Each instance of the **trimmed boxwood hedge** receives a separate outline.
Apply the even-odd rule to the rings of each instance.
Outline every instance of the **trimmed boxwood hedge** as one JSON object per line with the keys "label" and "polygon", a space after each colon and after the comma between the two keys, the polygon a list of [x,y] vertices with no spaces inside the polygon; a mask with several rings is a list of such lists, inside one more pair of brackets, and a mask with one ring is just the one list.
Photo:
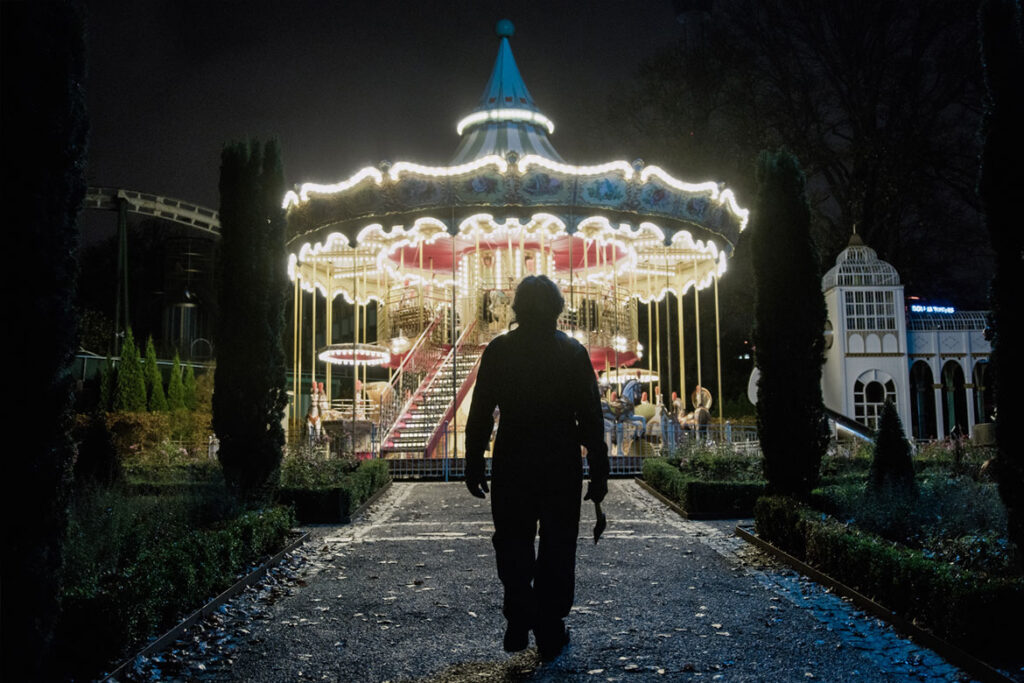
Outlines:
{"label": "trimmed boxwood hedge", "polygon": [[959,569],[947,563],[927,558],[921,553],[851,527],[786,497],[762,497],[754,506],[755,528],[758,536],[840,581],[858,590],[903,617],[929,629],[940,637],[976,655],[998,660],[1019,649],[1019,619],[1024,610],[1024,578],[993,578],[979,572]]}
{"label": "trimmed boxwood hedge", "polygon": [[252,565],[283,547],[295,520],[291,510],[283,506],[245,513],[208,529],[162,528],[160,537],[138,545],[121,557],[116,570],[92,577],[79,576],[65,588],[58,639],[58,649],[62,663],[75,678],[90,675],[146,638],[172,625],[183,615],[196,609],[232,584]]}
{"label": "trimmed boxwood hedge", "polygon": [[748,517],[752,514],[754,502],[764,491],[764,484],[756,482],[706,481],[686,476],[673,464],[661,458],[650,458],[644,460],[642,473],[645,481],[664,495],[679,504],[686,513],[694,516]]}
{"label": "trimmed boxwood hedge", "polygon": [[334,486],[310,488],[286,487],[279,488],[279,501],[283,504],[293,506],[298,519],[305,523],[341,523],[350,521],[352,513],[378,490],[391,480],[388,464],[385,460],[375,459],[362,461],[356,470],[346,475]]}

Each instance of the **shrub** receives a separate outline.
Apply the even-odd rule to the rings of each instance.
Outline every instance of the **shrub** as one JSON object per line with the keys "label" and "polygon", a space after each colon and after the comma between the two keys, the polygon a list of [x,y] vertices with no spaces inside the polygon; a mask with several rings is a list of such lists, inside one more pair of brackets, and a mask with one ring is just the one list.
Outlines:
{"label": "shrub", "polygon": [[74,437],[79,446],[74,468],[74,478],[80,484],[86,482],[93,484],[110,485],[121,479],[121,468],[115,445],[104,414],[98,411],[84,422],[79,419]]}
{"label": "shrub", "polygon": [[226,519],[223,492],[213,497],[165,496],[124,496],[124,490],[96,488],[80,492],[72,512],[65,569],[64,618],[61,625],[60,654],[75,677],[87,677],[127,650],[197,608],[231,584],[249,566],[282,546],[295,519],[286,507],[248,512],[234,519]]}
{"label": "shrub", "polygon": [[705,481],[681,471],[673,462],[658,458],[647,458],[643,464],[643,476],[646,482],[667,497],[679,504],[688,515],[699,516],[718,516],[739,517],[749,515],[755,500],[764,492],[764,481]]}
{"label": "shrub", "polygon": [[297,467],[288,463],[288,458],[282,471],[282,485],[279,491],[279,502],[294,506],[297,517],[304,522],[346,522],[350,520],[352,513],[378,490],[391,481],[388,463],[380,459],[362,461],[356,469],[343,472],[337,469],[321,476],[309,477],[306,466]]}

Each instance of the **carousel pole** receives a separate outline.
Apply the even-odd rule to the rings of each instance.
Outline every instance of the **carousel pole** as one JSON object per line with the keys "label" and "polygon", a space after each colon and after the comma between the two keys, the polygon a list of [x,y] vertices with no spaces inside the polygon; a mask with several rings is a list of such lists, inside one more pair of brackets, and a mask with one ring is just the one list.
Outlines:
{"label": "carousel pole", "polygon": [[354,252],[352,259],[353,308],[354,320],[353,335],[352,358],[352,382],[353,394],[351,432],[351,444],[353,456],[355,455],[356,425],[356,417],[355,402],[357,398],[358,366],[356,361],[359,336],[359,316],[358,293],[358,270]]}
{"label": "carousel pole", "polygon": [[302,367],[303,333],[303,304],[304,298],[302,293],[301,278],[301,271],[297,271],[297,276],[296,281],[298,285],[297,300],[297,311],[296,315],[297,325],[297,343],[295,348],[296,364],[296,406],[301,412]]}
{"label": "carousel pole", "polygon": [[[669,295],[669,278],[667,270],[668,256],[668,248],[665,247],[663,260],[666,268],[665,291],[666,325],[666,353],[668,364],[668,377],[669,389],[670,395],[672,390],[674,378],[671,343],[672,342],[671,327],[671,307]],[[685,390],[681,387],[680,394]]]}
{"label": "carousel pole", "polygon": [[616,378],[616,385],[620,394],[621,392],[621,381],[619,369],[619,362],[617,337],[620,337],[619,314],[619,306],[617,286],[617,277],[616,266],[617,256],[613,256],[611,263],[612,287],[612,309],[614,317],[614,333],[613,346],[615,362]]}
{"label": "carousel pole", "polygon": [[[654,323],[655,335],[654,346],[652,350],[652,360],[656,360],[656,364],[654,367],[653,372],[658,375],[660,386],[661,382],[661,371],[660,364],[662,359],[662,355],[660,345],[661,341],[660,334],[660,307],[656,299],[652,299],[652,304],[654,308]],[[671,394],[670,392],[662,398],[667,398],[666,405],[671,404]]]}
{"label": "carousel pole", "polygon": [[293,373],[292,392],[292,407],[291,422],[293,430],[297,430],[299,423],[300,402],[298,361],[299,355],[299,323],[300,279],[298,262],[296,264],[293,293],[293,348],[292,369]]}
{"label": "carousel pole", "polygon": [[[325,342],[328,347],[333,343],[333,313],[334,303],[333,280],[332,276],[333,264],[329,261],[327,281],[327,292],[325,312]],[[327,363],[325,369],[325,388],[328,407],[331,403],[332,389],[332,363]]]}
{"label": "carousel pole", "polygon": [[423,295],[424,291],[423,280],[423,240],[420,238],[419,245],[419,273],[421,284],[419,288],[419,304],[418,308],[419,330],[421,334],[425,329],[425,323],[423,317]]}
{"label": "carousel pole", "polygon": [[312,291],[311,304],[312,331],[311,332],[311,376],[312,386],[316,386],[316,324],[317,320],[316,315],[317,308],[316,303],[317,294],[316,281],[317,273],[316,262],[313,260],[311,281],[313,285]]}
{"label": "carousel pole", "polygon": [[696,343],[697,378],[698,380],[697,385],[703,388],[702,381],[701,352],[701,338],[700,313],[699,296],[697,262],[698,261],[694,260],[694,277],[695,279],[694,288],[696,335],[695,339]]}
{"label": "carousel pole", "polygon": [[685,393],[686,383],[685,377],[686,371],[685,361],[684,310],[682,287],[680,285],[680,292],[676,294],[677,302],[677,313],[679,324],[678,328],[679,332],[679,357],[680,371],[681,375],[680,380],[681,393]]}
{"label": "carousel pole", "polygon": [[716,356],[717,374],[718,390],[719,422],[723,425],[723,402],[722,381],[721,358],[720,329],[719,301],[718,288],[718,274],[716,269],[714,276],[715,323],[716,327]]}
{"label": "carousel pole", "polygon": [[654,366],[653,362],[654,358],[653,354],[654,350],[653,341],[653,328],[652,305],[654,301],[653,297],[651,277],[651,271],[648,267],[647,276],[647,291],[650,298],[646,305],[647,310],[648,356],[647,364],[651,372],[652,379],[649,382],[649,396],[654,400],[654,378],[657,374],[654,370]]}

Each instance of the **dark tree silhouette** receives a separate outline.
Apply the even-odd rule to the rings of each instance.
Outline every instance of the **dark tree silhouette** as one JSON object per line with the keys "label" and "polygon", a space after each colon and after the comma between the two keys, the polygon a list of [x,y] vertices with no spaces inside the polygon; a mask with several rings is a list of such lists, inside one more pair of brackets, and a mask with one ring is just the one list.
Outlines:
{"label": "dark tree silhouette", "polygon": [[2,87],[3,188],[10,262],[24,285],[9,297],[10,317],[20,329],[9,337],[10,353],[27,375],[15,383],[20,408],[16,427],[25,440],[3,458],[4,516],[2,630],[4,680],[50,679],[54,674],[53,636],[59,611],[60,571],[75,447],[71,435],[74,378],[71,371],[77,344],[77,316],[73,306],[77,278],[78,218],[86,187],[84,172],[88,124],[84,91],[85,65],[84,23],[80,6],[73,2],[0,3],[0,32]]}
{"label": "dark tree silhouette", "polygon": [[984,144],[978,189],[996,257],[996,268],[991,289],[992,314],[994,331],[993,368],[995,372],[997,456],[996,469],[1001,497],[1007,508],[1010,539],[1024,552],[1024,455],[1016,441],[1016,422],[1024,413],[1021,391],[1024,384],[1024,332],[1022,328],[1020,310],[1024,288],[1020,270],[1024,256],[1018,205],[1019,175],[1017,164],[1024,155],[1024,102],[1020,89],[1021,75],[1024,71],[1024,44],[1020,3],[1012,0],[986,0],[980,10],[982,55],[987,89],[983,129]]}
{"label": "dark tree silhouette", "polygon": [[796,158],[786,150],[761,152],[757,167],[758,195],[751,222],[751,243],[756,292],[753,338],[756,363],[759,370],[757,420],[769,493],[789,495],[805,500],[818,480],[820,463],[829,439],[820,386],[826,312],[815,251],[809,233],[809,214],[804,177]]}
{"label": "dark tree silhouette", "polygon": [[[909,0],[864,0],[860,2],[819,2],[815,0],[715,0],[706,16],[691,19],[704,24],[702,31],[686,33],[679,42],[643,64],[633,89],[626,91],[612,109],[639,133],[634,150],[688,178],[725,180],[741,197],[750,195],[754,185],[749,163],[760,149],[784,145],[798,156],[805,168],[812,213],[812,234],[826,264],[846,245],[853,224],[866,242],[897,267],[911,292],[954,297],[974,305],[983,305],[983,292],[974,284],[976,271],[989,268],[991,254],[982,238],[974,188],[979,66],[972,57],[975,34],[971,3],[955,0],[922,3]],[[955,249],[960,262],[951,266],[946,255]],[[724,287],[736,286],[736,278],[726,278]]]}
{"label": "dark tree silhouette", "polygon": [[282,418],[287,399],[285,391],[286,373],[282,341],[286,295],[286,262],[284,247],[284,214],[281,203],[285,188],[278,144],[272,140],[262,147],[258,144],[230,144],[223,149],[220,184],[222,232],[219,267],[219,330],[213,401],[213,425],[220,442],[219,457],[230,493],[243,505],[256,506],[270,502],[278,481],[284,441]]}

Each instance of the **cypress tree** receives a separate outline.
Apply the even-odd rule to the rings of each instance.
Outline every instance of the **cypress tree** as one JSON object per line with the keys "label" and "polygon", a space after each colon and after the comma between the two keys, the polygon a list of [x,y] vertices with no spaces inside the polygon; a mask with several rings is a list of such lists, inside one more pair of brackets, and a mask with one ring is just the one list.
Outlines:
{"label": "cypress tree", "polygon": [[4,154],[2,166],[6,224],[17,228],[6,231],[13,268],[29,266],[32,283],[9,298],[12,319],[23,331],[10,335],[12,357],[33,377],[19,386],[27,393],[17,427],[31,436],[1,460],[4,513],[0,639],[3,649],[1,677],[5,680],[56,680],[53,639],[60,603],[62,559],[75,446],[71,437],[74,378],[72,367],[77,346],[78,317],[73,305],[77,288],[79,230],[77,221],[86,190],[85,167],[88,124],[85,93],[85,30],[81,5],[72,2],[0,3],[0,43],[4,52],[0,63],[3,122],[0,132]]}
{"label": "cypress tree", "polygon": [[221,236],[219,269],[219,329],[213,400],[213,425],[220,442],[219,457],[230,493],[244,505],[261,505],[271,500],[279,477],[284,435],[281,423],[286,402],[284,353],[282,343],[286,294],[286,261],[284,249],[284,213],[280,203],[285,191],[278,144],[273,140],[262,147],[257,143],[227,145],[222,154],[220,189]]}
{"label": "cypress tree", "polygon": [[114,397],[113,410],[121,412],[136,412],[145,411],[147,406],[147,397],[143,366],[130,327],[125,332],[121,358],[118,371],[116,392]]}
{"label": "cypress tree", "polygon": [[198,400],[196,379],[192,365],[188,364],[185,369],[183,382],[184,402],[186,408],[190,410],[195,410],[198,406]]}
{"label": "cypress tree", "polygon": [[916,485],[914,468],[910,446],[904,435],[904,429],[896,408],[891,400],[886,400],[879,419],[868,480],[867,490],[869,494],[882,495],[890,494],[906,498],[916,495]]}
{"label": "cypress tree", "polygon": [[996,431],[997,442],[996,473],[1000,495],[1007,509],[1009,538],[1018,546],[1017,557],[1024,561],[1024,453],[1016,442],[1016,422],[1024,413],[1021,389],[1024,384],[1024,339],[1020,311],[1024,288],[1021,277],[1021,256],[1023,249],[1017,195],[1019,191],[1018,162],[1024,155],[1024,104],[1020,92],[1020,79],[1024,69],[1024,44],[1020,3],[1012,0],[987,0],[980,9],[982,59],[986,89],[982,127],[983,147],[978,189],[996,260],[991,290],[993,341],[992,367],[995,377]]}
{"label": "cypress tree", "polygon": [[182,378],[182,371],[179,354],[176,351],[175,354],[168,384],[167,397],[167,408],[171,411],[177,411],[184,410],[186,406],[185,399],[185,390]]}
{"label": "cypress tree", "polygon": [[751,228],[751,247],[756,290],[753,337],[756,362],[759,371],[757,420],[768,492],[806,499],[818,480],[820,463],[830,438],[824,416],[820,381],[823,359],[826,312],[815,251],[810,236],[810,214],[805,189],[804,175],[795,156],[783,149],[776,152],[762,151],[757,166],[758,195]]}
{"label": "cypress tree", "polygon": [[163,380],[159,368],[152,336],[147,339],[145,355],[144,377],[147,395],[147,407],[150,412],[166,412],[168,407],[163,388]]}

